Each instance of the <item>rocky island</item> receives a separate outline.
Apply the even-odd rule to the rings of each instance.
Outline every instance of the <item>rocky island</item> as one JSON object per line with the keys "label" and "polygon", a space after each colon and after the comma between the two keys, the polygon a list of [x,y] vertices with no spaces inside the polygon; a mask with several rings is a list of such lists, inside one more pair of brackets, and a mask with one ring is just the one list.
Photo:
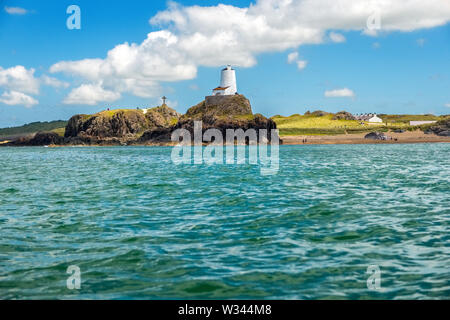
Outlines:
{"label": "rocky island", "polygon": [[72,116],[66,125],[63,137],[54,132],[41,132],[3,144],[5,146],[33,146],[56,145],[85,145],[89,146],[126,145],[173,145],[171,138],[172,132],[177,129],[185,129],[193,133],[194,121],[203,121],[203,131],[213,128],[217,129],[225,135],[226,129],[255,129],[257,133],[261,129],[267,129],[268,135],[267,139],[270,140],[270,129],[276,129],[276,123],[260,114],[253,114],[249,100],[243,95],[236,94],[218,97],[208,97],[203,101],[187,110],[183,116],[165,104],[151,109],[127,109],[107,110],[91,115],[80,114]]}

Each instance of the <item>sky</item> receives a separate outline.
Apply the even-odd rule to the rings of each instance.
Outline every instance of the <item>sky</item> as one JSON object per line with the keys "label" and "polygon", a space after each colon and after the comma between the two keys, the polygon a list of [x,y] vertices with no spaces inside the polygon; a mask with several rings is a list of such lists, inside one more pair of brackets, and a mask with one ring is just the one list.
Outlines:
{"label": "sky", "polygon": [[[249,98],[254,112],[267,116],[299,114],[318,109],[333,112],[344,110],[354,113],[425,114],[450,114],[450,1],[446,0],[360,0],[273,0],[235,1],[189,0],[176,2],[168,1],[44,0],[0,0],[0,128],[14,126],[36,121],[67,120],[74,114],[93,113],[110,108],[145,108],[160,105],[162,95],[168,96],[168,105],[181,113],[201,101],[219,84],[221,67],[230,63],[236,69],[238,92]],[[79,15],[68,7],[72,5],[79,6]]]}

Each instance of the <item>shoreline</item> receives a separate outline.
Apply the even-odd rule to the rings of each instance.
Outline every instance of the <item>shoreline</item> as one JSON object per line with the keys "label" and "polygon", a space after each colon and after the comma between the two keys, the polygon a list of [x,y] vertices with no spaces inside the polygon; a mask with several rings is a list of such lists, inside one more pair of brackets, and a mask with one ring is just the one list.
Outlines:
{"label": "shoreline", "polygon": [[[341,140],[337,139],[333,139],[333,141],[328,140],[320,140],[310,141],[303,143],[300,141],[289,141],[278,144],[281,146],[320,145],[356,145],[383,144],[423,144],[446,143],[450,143],[450,139],[436,140],[413,140],[391,141],[369,140],[371,139],[359,140],[349,140],[343,139]],[[115,144],[79,145],[47,145],[43,146],[23,145],[17,146],[5,145],[0,143],[0,149],[5,148],[18,148],[33,147],[44,148],[61,148],[65,147],[70,148],[97,147],[172,147],[177,146],[169,143],[157,144],[133,144],[125,145]],[[205,143],[201,146],[207,146]],[[192,143],[191,147],[195,146]]]}
{"label": "shoreline", "polygon": [[[396,144],[419,143],[450,143],[450,137],[440,136],[433,134],[426,134],[421,131],[414,131],[412,132],[396,133],[392,132],[386,133],[393,140],[379,140],[365,139],[364,137],[367,133],[338,135],[332,136],[328,135],[318,136],[310,136],[306,135],[298,136],[285,136],[281,137],[284,145],[294,145],[337,144]],[[306,142],[302,141],[306,138]]]}
{"label": "shoreline", "polygon": [[[415,131],[411,132],[397,133],[392,132],[386,133],[392,140],[382,140],[364,139],[366,133],[337,135],[320,135],[280,136],[280,145],[328,145],[351,144],[404,144],[427,143],[450,143],[450,137],[444,136],[440,136],[433,134],[426,134],[420,131]],[[126,144],[110,143],[112,144],[107,143],[95,144],[79,144],[47,145],[44,147],[101,147],[124,146],[146,146],[153,147],[157,146],[168,147],[172,147],[177,145],[173,142],[135,143]],[[33,145],[8,145],[6,141],[0,141],[0,147],[28,147]],[[202,144],[205,146],[208,144]]]}

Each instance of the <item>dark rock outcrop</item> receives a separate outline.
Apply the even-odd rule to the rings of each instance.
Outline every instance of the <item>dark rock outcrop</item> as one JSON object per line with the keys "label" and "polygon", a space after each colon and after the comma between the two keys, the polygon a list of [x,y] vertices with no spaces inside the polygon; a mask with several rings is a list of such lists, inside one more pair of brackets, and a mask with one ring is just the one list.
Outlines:
{"label": "dark rock outcrop", "polygon": [[[162,105],[151,109],[147,109],[145,114],[143,110],[132,110],[134,109],[105,111],[92,115],[75,115],[68,122],[65,133],[66,144],[100,144],[104,145],[115,144],[125,145],[124,144],[147,141],[151,137],[155,136],[158,132],[172,128],[178,121],[180,114],[166,105]],[[156,133],[152,134],[153,130]]]}
{"label": "dark rock outcrop", "polygon": [[[194,127],[194,121],[202,121],[202,133],[209,129],[218,129],[221,133],[225,140],[227,129],[241,129],[245,131],[249,129],[255,129],[259,139],[259,129],[267,129],[267,140],[271,140],[271,129],[276,129],[276,125],[274,121],[265,117],[260,114],[253,114],[249,100],[242,95],[238,95],[226,96],[216,99],[207,99],[189,109],[185,115],[181,116],[178,122],[173,129],[184,129],[189,130],[193,139]],[[170,136],[167,131],[162,131],[159,136],[152,133],[151,137],[153,140],[170,139]]]}
{"label": "dark rock outcrop", "polygon": [[18,139],[8,143],[7,146],[41,146],[56,145],[60,145],[64,143],[64,138],[53,132],[39,132],[33,135],[25,137],[22,137]]}
{"label": "dark rock outcrop", "polygon": [[437,122],[427,129],[426,128],[425,133],[433,133],[440,136],[444,136],[449,137],[450,135],[450,117],[446,118]]}
{"label": "dark rock outcrop", "polygon": [[344,111],[340,111],[333,116],[332,120],[356,120],[356,119],[351,113]]}
{"label": "dark rock outcrop", "polygon": [[363,138],[367,139],[378,140],[387,140],[390,138],[383,133],[379,132],[372,132],[368,134]]}
{"label": "dark rock outcrop", "polygon": [[65,137],[67,138],[71,137],[86,136],[102,138],[124,137],[128,135],[134,135],[145,130],[148,126],[148,122],[142,111],[138,110],[121,110],[116,112],[110,111],[105,111],[91,116],[81,115],[76,115],[71,118],[66,126]]}
{"label": "dark rock outcrop", "polygon": [[152,142],[156,143],[165,142],[170,142],[171,140],[171,134],[174,129],[175,128],[157,128],[155,129],[149,130],[145,132],[144,133],[138,140],[137,143],[143,143]]}

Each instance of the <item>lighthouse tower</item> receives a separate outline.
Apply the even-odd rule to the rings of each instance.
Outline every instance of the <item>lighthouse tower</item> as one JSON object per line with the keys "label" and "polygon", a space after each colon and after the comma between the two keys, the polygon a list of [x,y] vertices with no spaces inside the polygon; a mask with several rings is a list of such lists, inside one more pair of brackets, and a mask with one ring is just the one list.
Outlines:
{"label": "lighthouse tower", "polygon": [[212,94],[213,96],[224,95],[233,95],[237,93],[237,88],[235,71],[236,70],[232,69],[231,65],[228,65],[226,68],[222,69],[221,74],[221,79],[220,86],[214,89]]}

